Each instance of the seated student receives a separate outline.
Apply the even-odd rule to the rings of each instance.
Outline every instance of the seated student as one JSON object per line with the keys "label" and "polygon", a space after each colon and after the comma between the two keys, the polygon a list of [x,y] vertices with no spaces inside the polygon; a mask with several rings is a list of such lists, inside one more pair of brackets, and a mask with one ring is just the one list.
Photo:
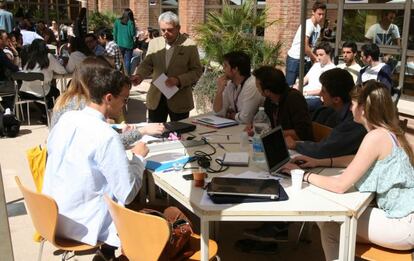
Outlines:
{"label": "seated student", "polygon": [[390,66],[384,63],[379,61],[380,52],[379,47],[375,44],[366,44],[361,47],[361,58],[363,62],[366,66],[360,70],[360,74],[357,81],[358,84],[364,83],[369,80],[375,80],[381,82],[385,85],[387,89],[391,91],[392,87],[392,71]]}
{"label": "seated student", "polygon": [[338,63],[337,68],[345,69],[346,70],[352,75],[354,82],[357,82],[357,79],[359,75],[360,69],[361,71],[361,66],[357,63],[355,58],[357,54],[357,45],[353,42],[345,42],[342,47],[342,52],[344,63],[339,64]]}
{"label": "seated student", "polygon": [[97,56],[106,54],[105,53],[105,48],[99,44],[96,35],[93,33],[90,33],[86,34],[84,41],[89,50]]}
{"label": "seated student", "polygon": [[[53,111],[51,122],[51,130],[55,126],[62,115],[69,111],[85,109],[87,103],[89,100],[89,94],[87,86],[84,85],[81,80],[81,75],[92,68],[111,68],[110,63],[102,56],[95,57],[87,57],[76,69],[68,88],[56,101]],[[133,143],[142,138],[142,135],[148,134],[149,135],[154,135],[161,134],[165,129],[163,125],[151,123],[146,126],[138,129],[131,126],[126,125],[121,134],[120,134],[122,143],[126,149],[133,144]]]}
{"label": "seated student", "polygon": [[217,90],[213,105],[213,109],[216,115],[232,119],[244,124],[251,123],[256,112],[263,99],[256,87],[254,75],[253,77],[250,73],[251,67],[250,57],[242,51],[234,51],[224,55],[223,69],[225,74],[218,78],[217,83]]}
{"label": "seated student", "polygon": [[287,145],[289,149],[294,149],[301,154],[317,158],[321,158],[332,157],[355,154],[357,151],[366,132],[362,125],[353,121],[353,117],[350,111],[350,92],[354,85],[352,77],[346,70],[336,68],[325,72],[320,77],[320,81],[322,85],[321,95],[325,106],[333,108],[336,112],[338,124],[333,129],[330,135],[326,138],[318,142],[310,141],[295,141],[290,137],[286,137]]}
{"label": "seated student", "polygon": [[104,28],[99,31],[98,37],[98,41],[101,45],[105,47],[105,55],[106,55],[110,57],[114,60],[115,67],[118,71],[122,69],[122,63],[123,59],[121,51],[119,47],[114,40],[111,30]]}
{"label": "seated student", "polygon": [[[325,42],[321,42],[315,47],[315,51],[318,61],[317,63],[313,64],[311,68],[308,72],[304,78],[303,94],[305,97],[309,107],[310,113],[322,106],[322,102],[320,98],[319,94],[321,90],[321,84],[319,78],[322,73],[334,68],[335,68],[335,64],[331,60],[331,55],[333,50],[329,43]],[[298,84],[296,84],[292,87],[298,89]]]}
{"label": "seated student", "polygon": [[[4,49],[8,43],[4,40],[4,35],[7,35],[6,31],[0,29],[0,94],[5,93],[13,93],[15,90],[14,82],[9,76],[10,74],[19,70],[18,66],[12,63],[5,53]],[[0,98],[0,110],[2,106],[3,109],[8,108],[13,109],[14,105],[14,96],[9,96],[11,97],[6,97]]]}
{"label": "seated student", "polygon": [[[57,98],[60,94],[53,79],[53,74],[66,74],[67,72],[65,68],[61,65],[54,55],[50,54],[45,41],[41,39],[35,39],[29,47],[28,45],[27,54],[27,59],[22,59],[22,64],[23,72],[31,72],[42,73],[44,76],[44,94],[40,81],[24,81],[20,89],[20,97],[27,99],[38,99],[46,97],[47,105],[50,110],[53,106],[53,100]],[[39,106],[43,113],[42,116],[42,120],[46,121],[46,112],[44,106]]]}
{"label": "seated student", "polygon": [[[364,138],[356,155],[319,159],[302,156],[293,159],[305,161],[303,167],[325,166],[346,167],[345,171],[335,176],[324,176],[313,173],[305,174],[304,180],[311,184],[336,193],[344,193],[355,185],[360,192],[376,192],[376,207],[369,206],[358,220],[357,233],[357,242],[372,243],[387,248],[399,250],[409,250],[414,248],[414,200],[414,158],[413,147],[408,141],[399,125],[396,110],[389,93],[382,83],[370,80],[363,87],[359,86],[355,87],[352,96],[352,111],[355,121],[364,125],[368,133]],[[321,235],[322,244],[326,260],[334,260],[338,258],[339,240],[339,233],[340,227],[338,223],[328,222],[319,224]]]}
{"label": "seated student", "polygon": [[264,107],[266,113],[270,119],[272,128],[281,125],[285,136],[290,136],[297,140],[313,140],[312,125],[306,101],[303,96],[298,90],[291,88],[287,85],[285,77],[282,71],[271,66],[264,66],[255,70],[253,74],[256,78],[256,85],[261,95],[265,97]]}
{"label": "seated student", "polygon": [[71,111],[64,114],[49,134],[47,145],[48,155],[42,192],[56,200],[59,210],[59,219],[57,229],[58,235],[92,245],[100,241],[106,244],[102,249],[103,254],[109,258],[114,256],[114,248],[109,246],[119,247],[120,243],[115,227],[103,198],[104,193],[108,195],[120,204],[128,204],[135,198],[142,184],[142,177],[145,166],[143,157],[149,152],[145,144],[139,143],[131,149],[132,155],[129,161],[117,132],[106,123],[105,119],[119,117],[128,98],[131,85],[130,80],[120,72],[110,68],[95,67],[86,69],[80,76],[82,81],[88,88],[90,103],[82,110]]}
{"label": "seated student", "polygon": [[91,54],[91,53],[88,48],[84,45],[83,40],[78,37],[70,37],[69,40],[69,57],[65,66],[65,68],[69,74],[73,73],[76,67],[80,65],[83,60],[86,59],[87,56]]}

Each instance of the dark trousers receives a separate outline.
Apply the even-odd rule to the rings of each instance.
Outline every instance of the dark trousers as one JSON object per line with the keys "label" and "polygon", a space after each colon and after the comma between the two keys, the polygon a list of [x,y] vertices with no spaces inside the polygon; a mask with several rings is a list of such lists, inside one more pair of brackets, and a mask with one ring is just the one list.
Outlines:
{"label": "dark trousers", "polygon": [[[288,55],[286,59],[286,81],[287,83],[290,87],[294,85],[296,80],[299,76],[300,59],[295,59],[291,57]],[[305,74],[306,76],[306,74],[310,69],[312,65],[312,62],[305,61],[304,75]]]}
{"label": "dark trousers", "polygon": [[127,75],[130,75],[131,73],[131,62],[133,50],[128,48],[120,47],[121,52],[123,56],[124,62],[125,70],[127,73]]}
{"label": "dark trousers", "polygon": [[158,106],[155,110],[149,110],[148,108],[148,117],[149,122],[153,122],[157,123],[162,122],[166,122],[168,116],[170,117],[170,121],[177,121],[188,118],[189,116],[189,112],[183,113],[177,113],[173,112],[168,108],[166,96],[162,95]]}

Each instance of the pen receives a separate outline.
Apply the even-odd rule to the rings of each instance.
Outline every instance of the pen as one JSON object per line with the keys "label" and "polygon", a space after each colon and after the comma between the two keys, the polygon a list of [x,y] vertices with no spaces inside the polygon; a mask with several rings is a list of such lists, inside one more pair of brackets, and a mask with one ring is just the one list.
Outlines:
{"label": "pen", "polygon": [[219,143],[216,144],[221,148],[226,151],[225,147],[221,144]]}
{"label": "pen", "polygon": [[205,134],[217,132],[216,130],[211,130],[213,131],[208,131],[199,133],[199,135],[204,135]]}
{"label": "pen", "polygon": [[164,173],[171,172],[175,170],[176,169],[172,168],[170,169],[166,169],[160,172]]}

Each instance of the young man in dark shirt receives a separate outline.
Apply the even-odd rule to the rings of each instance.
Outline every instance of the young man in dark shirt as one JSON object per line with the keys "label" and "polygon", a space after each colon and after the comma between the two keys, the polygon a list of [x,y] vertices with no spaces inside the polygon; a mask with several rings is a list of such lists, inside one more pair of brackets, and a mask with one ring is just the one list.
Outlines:
{"label": "young man in dark shirt", "polygon": [[325,72],[320,77],[320,81],[322,85],[322,89],[320,94],[323,99],[324,106],[332,108],[336,113],[337,123],[328,137],[318,142],[311,141],[307,140],[303,141],[296,141],[288,137],[286,139],[287,144],[289,149],[294,149],[301,154],[316,158],[325,158],[342,156],[347,155],[351,155],[356,153],[366,133],[362,125],[354,122],[350,107],[351,103],[350,92],[354,85],[353,79],[349,72],[342,69],[336,68]]}
{"label": "young man in dark shirt", "polygon": [[264,108],[271,122],[272,128],[281,125],[285,136],[289,136],[296,140],[309,140],[313,139],[312,124],[308,109],[308,107],[304,97],[299,91],[288,86],[283,72],[270,66],[264,66],[255,70],[253,74],[256,78],[256,85],[260,93],[265,97]]}

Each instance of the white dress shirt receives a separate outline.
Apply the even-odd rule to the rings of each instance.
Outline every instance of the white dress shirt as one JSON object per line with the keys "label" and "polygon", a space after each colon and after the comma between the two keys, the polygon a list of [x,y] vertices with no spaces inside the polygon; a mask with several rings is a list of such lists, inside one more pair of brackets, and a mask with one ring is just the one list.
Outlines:
{"label": "white dress shirt", "polygon": [[24,29],[20,31],[21,35],[22,33],[23,45],[29,45],[34,41],[32,40],[38,39],[42,39],[43,41],[43,37],[36,33],[36,32],[25,30]]}
{"label": "white dress shirt", "polygon": [[72,111],[65,113],[51,131],[47,142],[48,156],[43,187],[43,193],[49,195],[56,200],[59,210],[57,234],[78,241],[93,245],[99,240],[113,246],[119,246],[119,240],[115,227],[103,198],[105,194],[123,204],[129,203],[136,195],[141,187],[144,168],[143,159],[133,155],[129,163],[118,133],[107,124],[103,115],[98,111],[89,107],[79,111]]}
{"label": "white dress shirt", "polygon": [[214,113],[219,116],[225,117],[228,110],[230,109],[236,112],[235,120],[243,124],[251,123],[255,114],[257,111],[259,106],[263,103],[264,99],[257,89],[255,81],[255,77],[252,75],[244,82],[243,86],[240,85],[236,86],[232,81],[228,81],[227,85],[223,92],[223,103],[222,110]]}

